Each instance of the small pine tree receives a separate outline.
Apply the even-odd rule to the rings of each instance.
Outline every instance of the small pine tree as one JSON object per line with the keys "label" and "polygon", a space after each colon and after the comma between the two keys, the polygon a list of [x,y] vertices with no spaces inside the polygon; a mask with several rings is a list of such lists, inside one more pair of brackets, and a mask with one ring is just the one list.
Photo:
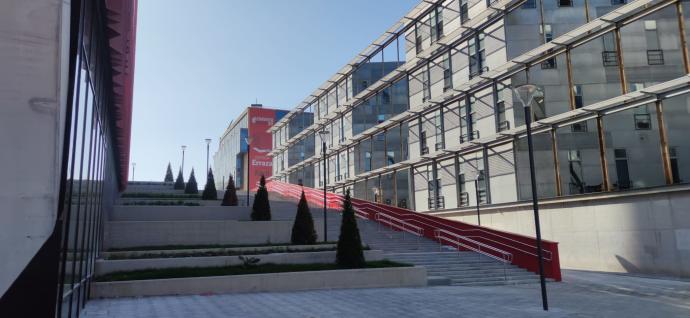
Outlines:
{"label": "small pine tree", "polygon": [[232,175],[230,175],[228,180],[228,184],[225,191],[222,203],[220,204],[223,206],[237,206],[238,204],[238,198],[236,193],[236,189]]}
{"label": "small pine tree", "polygon": [[314,224],[304,192],[303,190],[297,208],[297,212],[292,229],[291,240],[292,244],[298,244],[302,245],[311,244],[315,244],[317,239],[317,235],[314,228]]}
{"label": "small pine tree", "polygon": [[265,183],[265,179],[263,175],[262,175],[260,180],[260,184],[255,195],[252,209],[251,218],[254,221],[271,221],[271,214],[269,201],[268,194]]}
{"label": "small pine tree", "polygon": [[184,191],[185,194],[198,194],[198,188],[197,183],[195,179],[194,169],[192,168],[190,176],[187,183],[186,184]]}
{"label": "small pine tree", "polygon": [[167,167],[166,174],[164,180],[164,182],[172,182],[174,181],[170,163],[169,163]]}
{"label": "small pine tree", "polygon": [[185,184],[182,173],[181,169],[180,169],[174,185],[174,189],[177,190],[184,190],[185,188]]}
{"label": "small pine tree", "polygon": [[204,190],[202,194],[202,199],[205,200],[217,200],[217,191],[215,185],[214,177],[212,171],[209,167],[209,171],[208,171],[206,184],[204,188]]}
{"label": "small pine tree", "polygon": [[337,245],[337,252],[336,259],[337,265],[346,268],[361,268],[365,266],[365,262],[360,235],[358,228],[354,211],[351,201],[349,189],[347,190],[343,204],[342,219],[339,239]]}

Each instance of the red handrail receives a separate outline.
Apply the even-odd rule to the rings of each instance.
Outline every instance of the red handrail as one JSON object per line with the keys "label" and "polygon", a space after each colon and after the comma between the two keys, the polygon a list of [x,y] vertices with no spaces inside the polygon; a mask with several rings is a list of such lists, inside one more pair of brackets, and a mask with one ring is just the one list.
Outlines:
{"label": "red handrail", "polygon": [[[512,255],[511,263],[536,273],[538,272],[538,264],[536,244],[536,239],[522,235],[443,218],[393,206],[352,198],[352,204],[358,216],[377,222],[376,215],[382,213],[423,229],[423,235],[433,240],[439,240],[435,235],[438,230],[467,238],[487,246],[493,247],[482,252],[491,254],[497,258],[503,258],[506,252]],[[269,179],[267,186],[269,190],[289,198],[298,200],[303,190],[308,203],[315,206],[323,206],[323,190],[295,185]],[[557,281],[561,281],[561,275],[557,242],[542,240],[544,256],[545,276]],[[328,192],[326,193],[327,209],[341,209],[344,195]],[[445,245],[450,245],[447,241]]]}

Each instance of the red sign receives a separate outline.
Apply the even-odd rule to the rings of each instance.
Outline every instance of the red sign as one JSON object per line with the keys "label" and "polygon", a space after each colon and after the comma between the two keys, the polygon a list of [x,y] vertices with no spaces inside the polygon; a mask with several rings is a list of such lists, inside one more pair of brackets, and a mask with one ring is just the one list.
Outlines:
{"label": "red sign", "polygon": [[256,189],[262,175],[267,178],[272,175],[272,159],[267,155],[272,149],[272,137],[268,130],[275,122],[276,115],[274,110],[260,108],[250,107],[248,111],[248,135],[252,138],[249,151],[250,162],[249,179],[249,185],[252,190]]}

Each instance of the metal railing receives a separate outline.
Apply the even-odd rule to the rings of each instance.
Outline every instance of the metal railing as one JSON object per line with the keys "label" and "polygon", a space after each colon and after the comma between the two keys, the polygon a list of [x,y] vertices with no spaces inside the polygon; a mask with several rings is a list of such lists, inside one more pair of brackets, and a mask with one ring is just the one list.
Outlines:
{"label": "metal railing", "polygon": [[505,251],[456,233],[441,229],[434,229],[434,236],[439,243],[441,249],[444,242],[448,245],[454,246],[459,252],[463,249],[474,251],[481,257],[481,255],[500,261],[503,265],[504,276],[504,280],[507,281],[507,272],[506,265],[512,263],[513,259],[512,253]]}
{"label": "metal railing", "polygon": [[405,237],[405,232],[410,233],[418,237],[418,239],[424,236],[424,228],[414,225],[403,220],[390,215],[383,213],[379,212],[375,214],[375,220],[381,224],[387,225],[393,229],[399,229],[403,234],[403,240]]}

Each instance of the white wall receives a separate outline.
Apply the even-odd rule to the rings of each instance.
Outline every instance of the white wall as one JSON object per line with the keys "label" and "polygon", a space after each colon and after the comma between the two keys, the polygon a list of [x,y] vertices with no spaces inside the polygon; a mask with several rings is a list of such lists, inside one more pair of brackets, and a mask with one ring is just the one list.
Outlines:
{"label": "white wall", "polygon": [[70,5],[68,1],[16,0],[6,0],[0,2],[0,92],[0,156],[0,166],[4,181],[0,185],[0,269],[0,295],[4,294],[53,231],[55,227],[60,175],[60,167],[68,76],[69,22]]}
{"label": "white wall", "polygon": [[[553,200],[545,200],[540,205],[540,215],[543,239],[559,242],[560,263],[562,268],[616,272],[633,272],[690,277],[690,187],[683,186],[671,188],[679,191],[652,190],[623,193],[589,195],[576,198]],[[533,212],[530,204],[524,203],[517,205],[506,205],[502,207],[482,208],[481,221],[483,226],[535,237]],[[442,216],[476,225],[476,212],[467,210],[463,212],[443,214]]]}

